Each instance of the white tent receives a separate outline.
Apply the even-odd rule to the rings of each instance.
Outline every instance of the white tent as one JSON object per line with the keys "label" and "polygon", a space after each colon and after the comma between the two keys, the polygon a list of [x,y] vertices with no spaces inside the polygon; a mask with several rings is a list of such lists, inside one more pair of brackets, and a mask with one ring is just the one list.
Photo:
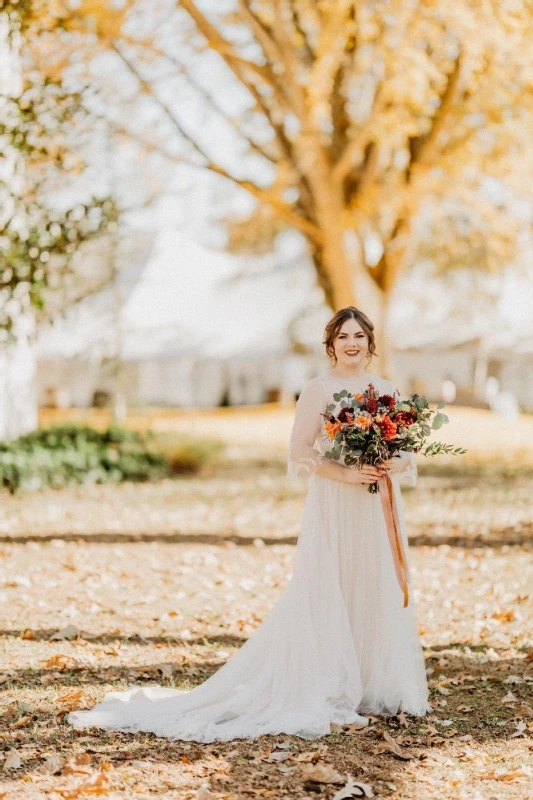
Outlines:
{"label": "white tent", "polygon": [[89,403],[95,388],[109,388],[110,379],[100,365],[106,359],[124,364],[129,402],[189,405],[215,405],[228,390],[230,402],[261,402],[270,386],[280,386],[284,381],[283,359],[290,350],[289,329],[292,321],[305,309],[320,303],[320,292],[316,289],[313,271],[295,241],[286,240],[283,255],[277,253],[259,258],[234,257],[208,249],[173,230],[162,229],[154,238],[143,266],[123,269],[116,284],[80,303],[63,318],[40,331],[38,343],[41,401],[45,391],[67,389],[73,404]]}

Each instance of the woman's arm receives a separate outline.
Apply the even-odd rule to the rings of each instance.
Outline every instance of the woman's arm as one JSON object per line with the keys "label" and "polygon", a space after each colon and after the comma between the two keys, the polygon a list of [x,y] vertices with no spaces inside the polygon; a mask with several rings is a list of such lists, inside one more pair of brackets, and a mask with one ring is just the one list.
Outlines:
{"label": "woman's arm", "polygon": [[287,475],[291,478],[302,475],[306,476],[315,471],[316,467],[325,459],[313,446],[315,440],[321,429],[323,420],[320,413],[325,413],[327,402],[326,393],[322,382],[315,377],[307,383],[298,397],[290,440],[287,461]]}

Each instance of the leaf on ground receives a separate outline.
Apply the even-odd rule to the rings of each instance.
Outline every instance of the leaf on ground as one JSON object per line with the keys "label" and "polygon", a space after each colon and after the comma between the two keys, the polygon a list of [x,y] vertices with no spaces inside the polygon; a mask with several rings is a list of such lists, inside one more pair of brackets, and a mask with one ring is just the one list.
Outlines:
{"label": "leaf on ground", "polygon": [[63,760],[57,755],[47,756],[41,770],[46,773],[54,775],[61,773],[63,766]]}
{"label": "leaf on ground", "polygon": [[401,726],[407,726],[410,724],[409,723],[404,712],[402,711],[397,714],[397,718]]}
{"label": "leaf on ground", "polygon": [[527,704],[521,703],[516,712],[516,716],[525,717],[533,717],[533,708]]}
{"label": "leaf on ground", "polygon": [[3,767],[3,771],[16,770],[21,767],[21,759],[19,753],[15,749],[11,749],[8,754],[5,760]]}
{"label": "leaf on ground", "polygon": [[80,709],[80,701],[83,699],[84,693],[82,689],[65,693],[56,699],[56,703],[61,706],[61,710],[72,711]]}
{"label": "leaf on ground", "polygon": [[333,796],[332,800],[345,800],[345,798],[360,797],[365,797],[370,798],[374,797],[374,793],[370,784],[366,784],[355,781],[351,775],[350,775],[345,786],[341,789]]}
{"label": "leaf on ground", "polygon": [[297,755],[295,760],[299,762],[310,762],[315,763],[320,760],[321,756],[319,752],[316,751],[312,752],[304,752]]}
{"label": "leaf on ground", "polygon": [[99,772],[95,772],[88,781],[81,783],[74,787],[67,789],[55,789],[54,792],[59,795],[65,800],[78,800],[78,798],[86,796],[100,796],[109,794],[111,788],[107,776]]}
{"label": "leaf on ground", "polygon": [[515,610],[511,608],[512,609],[507,609],[501,612],[493,613],[491,618],[498,620],[502,622],[508,622],[516,620],[516,614]]}
{"label": "leaf on ground", "polygon": [[335,768],[332,764],[320,763],[315,764],[309,763],[300,763],[300,769],[304,778],[308,781],[316,783],[335,784],[340,784],[344,783],[344,779]]}
{"label": "leaf on ground", "polygon": [[64,628],[58,631],[51,635],[49,641],[57,641],[66,640],[71,641],[75,639],[80,635],[81,631],[75,625],[69,624]]}
{"label": "leaf on ground", "polygon": [[520,676],[516,675],[510,675],[502,682],[505,684],[519,684],[523,683],[523,679]]}
{"label": "leaf on ground", "polygon": [[383,733],[384,742],[380,743],[377,748],[374,749],[374,753],[376,754],[389,752],[398,758],[405,760],[410,760],[412,756],[403,751],[396,740],[385,730]]}
{"label": "leaf on ground", "polygon": [[478,764],[485,764],[489,759],[488,755],[478,750],[475,750],[467,746],[463,751],[458,754],[459,761],[468,762]]}
{"label": "leaf on ground", "polygon": [[291,744],[290,740],[285,740],[276,744],[273,746],[277,749],[290,749],[291,745]]}
{"label": "leaf on ground", "polygon": [[517,697],[510,691],[501,699],[500,703],[512,703],[517,702]]}
{"label": "leaf on ground", "polygon": [[349,734],[358,733],[368,733],[371,729],[370,724],[364,724],[352,723],[347,725],[343,726],[344,731]]}
{"label": "leaf on ground", "polygon": [[33,717],[30,715],[24,715],[18,720],[14,723],[14,727],[17,728],[25,727],[31,723],[33,722]]}
{"label": "leaf on ground", "polygon": [[208,784],[204,783],[198,789],[193,796],[193,800],[215,800],[216,795],[212,793],[210,789]]}
{"label": "leaf on ground", "polygon": [[78,664],[77,660],[71,656],[63,654],[55,654],[47,659],[44,663],[44,667],[48,669],[58,669],[62,671],[72,668]]}
{"label": "leaf on ground", "polygon": [[533,771],[530,767],[522,766],[510,770],[506,772],[497,773],[493,770],[480,776],[482,780],[494,780],[506,782],[512,782],[521,780],[524,778],[531,778]]}
{"label": "leaf on ground", "polygon": [[271,752],[266,760],[271,763],[274,762],[281,762],[291,758],[292,753],[285,751],[281,751],[277,752]]}
{"label": "leaf on ground", "polygon": [[90,766],[91,760],[89,753],[81,753],[71,756],[68,760],[62,772],[63,775],[66,775],[76,773],[89,773],[92,771]]}
{"label": "leaf on ground", "polygon": [[525,732],[527,728],[527,723],[524,721],[519,721],[517,725],[517,729],[516,730],[509,738],[513,738],[523,736],[525,736]]}

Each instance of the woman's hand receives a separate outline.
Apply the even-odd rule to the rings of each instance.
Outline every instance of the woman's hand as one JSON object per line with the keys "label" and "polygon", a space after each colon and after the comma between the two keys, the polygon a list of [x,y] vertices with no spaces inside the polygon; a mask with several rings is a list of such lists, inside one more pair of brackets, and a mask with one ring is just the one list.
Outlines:
{"label": "woman's hand", "polygon": [[385,470],[377,466],[373,466],[365,463],[361,468],[354,467],[346,470],[347,474],[347,482],[351,484],[371,484],[376,482],[385,474]]}
{"label": "woman's hand", "polygon": [[397,457],[393,457],[389,459],[383,461],[381,465],[384,470],[388,470],[394,473],[397,473],[404,470],[404,459],[399,456]]}

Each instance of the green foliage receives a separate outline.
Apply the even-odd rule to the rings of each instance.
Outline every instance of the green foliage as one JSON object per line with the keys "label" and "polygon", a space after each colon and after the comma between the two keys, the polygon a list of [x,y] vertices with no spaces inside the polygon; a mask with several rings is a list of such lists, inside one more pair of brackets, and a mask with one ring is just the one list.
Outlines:
{"label": "green foliage", "polygon": [[34,70],[25,78],[22,90],[16,97],[0,96],[0,148],[12,165],[4,180],[0,181],[0,341],[8,339],[17,319],[30,307],[42,309],[51,293],[62,288],[70,271],[73,257],[84,242],[117,228],[118,210],[111,197],[85,197],[83,201],[60,212],[49,207],[46,199],[50,191],[67,185],[67,176],[71,181],[82,173],[85,166],[79,154],[78,140],[90,122],[79,94],[67,91],[60,83],[53,81]]}
{"label": "green foliage", "polygon": [[22,490],[36,490],[46,487],[58,488],[74,484],[113,483],[124,481],[143,481],[159,479],[170,475],[170,467],[164,455],[153,451],[149,445],[149,437],[113,426],[102,432],[90,427],[63,425],[44,430],[40,429],[12,442],[0,443],[0,487],[8,489],[12,493]]}
{"label": "green foliage", "polygon": [[454,448],[453,445],[441,443],[442,442],[433,442],[420,452],[425,456],[433,456],[441,454],[452,455],[464,455],[468,450],[458,447]]}

